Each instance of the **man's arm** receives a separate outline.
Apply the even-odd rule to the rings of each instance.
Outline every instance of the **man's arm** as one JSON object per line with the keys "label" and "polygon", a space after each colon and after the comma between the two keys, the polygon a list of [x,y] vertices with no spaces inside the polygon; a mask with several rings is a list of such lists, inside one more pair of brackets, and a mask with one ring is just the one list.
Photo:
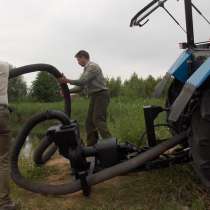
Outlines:
{"label": "man's arm", "polygon": [[15,68],[15,66],[11,65],[13,64],[8,63],[9,67],[9,71]]}
{"label": "man's arm", "polygon": [[95,79],[98,73],[97,67],[92,65],[91,65],[89,66],[88,66],[86,70],[82,76],[79,80],[69,80],[69,83],[73,85],[80,86],[84,86],[94,79]]}
{"label": "man's arm", "polygon": [[68,90],[70,91],[68,92],[73,93],[78,93],[82,91],[84,89],[81,87],[77,86]]}

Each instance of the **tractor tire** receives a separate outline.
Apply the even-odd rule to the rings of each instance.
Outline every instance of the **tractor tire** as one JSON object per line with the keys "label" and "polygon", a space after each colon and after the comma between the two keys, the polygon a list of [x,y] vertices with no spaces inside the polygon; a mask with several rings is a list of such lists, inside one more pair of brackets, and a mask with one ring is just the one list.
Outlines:
{"label": "tractor tire", "polygon": [[192,124],[191,122],[192,128],[192,137],[190,138],[190,142],[189,142],[192,148],[191,152],[193,159],[193,166],[196,172],[200,178],[205,187],[209,188],[210,190],[210,121],[204,120],[201,116],[200,108],[198,108],[194,113],[192,116]]}

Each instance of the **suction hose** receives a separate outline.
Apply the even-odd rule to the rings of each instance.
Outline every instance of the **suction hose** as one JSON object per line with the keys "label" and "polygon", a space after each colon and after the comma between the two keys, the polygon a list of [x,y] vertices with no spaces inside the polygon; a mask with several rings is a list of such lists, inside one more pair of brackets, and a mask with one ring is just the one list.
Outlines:
{"label": "suction hose", "polygon": [[[23,66],[21,67],[12,69],[10,72],[9,78],[11,79],[13,78],[21,75],[39,71],[45,71],[57,78],[61,77],[62,75],[56,68],[50,65],[46,64],[33,64],[31,65]],[[47,138],[48,137],[45,137],[38,146],[35,150],[34,155],[34,161],[37,165],[41,165],[46,163],[56,151],[57,149],[56,145],[52,144],[51,146],[50,144]],[[64,98],[64,106],[65,106],[64,110],[66,114],[70,117],[71,115],[71,99],[68,87],[66,84],[61,84],[63,85],[60,85]]]}
{"label": "suction hose", "polygon": [[[26,138],[34,126],[39,123],[49,119],[58,119],[61,123],[66,124],[70,124],[69,119],[64,113],[56,111],[48,111],[48,112],[36,115],[29,120],[23,128],[18,136],[14,145],[12,149],[11,166],[12,172],[12,177],[16,184],[25,189],[33,192],[43,194],[58,195],[62,195],[76,192],[81,190],[81,185],[79,180],[74,181],[72,182],[59,185],[51,185],[38,182],[33,182],[23,177],[19,169],[18,164],[18,159],[20,151],[26,140]],[[94,185],[112,178],[119,175],[127,173],[141,166],[147,162],[156,158],[163,153],[173,147],[187,139],[188,135],[188,132],[183,132],[173,137],[169,140],[159,144],[152,148],[147,151],[140,154],[138,156],[127,161],[106,169],[95,174],[88,176],[87,180],[90,185]]]}
{"label": "suction hose", "polygon": [[44,136],[44,137],[41,142],[34,151],[33,159],[35,163],[37,166],[41,166],[45,164],[48,160],[50,160],[53,155],[54,155],[57,150],[57,146],[52,142],[50,140],[48,137],[49,136]]}
{"label": "suction hose", "polygon": [[[55,67],[47,64],[33,64],[31,65],[24,66],[16,68],[15,68],[10,71],[9,77],[10,79],[21,75],[30,73],[40,71],[45,71],[51,74],[56,78],[60,78],[62,75]],[[67,85],[66,84],[62,84],[61,87],[64,97],[65,109],[65,113],[69,116],[71,116],[71,99],[69,89]]]}

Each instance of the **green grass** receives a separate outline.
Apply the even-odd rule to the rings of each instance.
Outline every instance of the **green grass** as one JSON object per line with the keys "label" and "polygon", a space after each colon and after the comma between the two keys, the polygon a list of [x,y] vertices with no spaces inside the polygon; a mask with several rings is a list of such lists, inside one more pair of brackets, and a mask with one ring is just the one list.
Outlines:
{"label": "green grass", "polygon": [[[26,191],[12,184],[12,195],[15,200],[20,202],[23,210],[84,210],[210,210],[210,199],[207,193],[202,188],[199,181],[190,165],[181,165],[170,168],[140,173],[132,173],[126,176],[117,177],[106,182],[93,187],[91,198],[84,198],[80,192],[73,195],[55,197],[38,195]],[[162,100],[149,99],[145,100],[141,98],[137,100],[129,100],[125,98],[113,99],[109,108],[109,117],[108,121],[110,129],[113,135],[117,137],[119,141],[129,141],[140,145],[139,138],[140,134],[145,130],[144,126],[143,105],[153,104],[160,105],[164,104]],[[63,110],[63,103],[57,103],[42,104],[36,103],[21,103],[12,105],[17,109],[12,115],[11,122],[11,126],[13,131],[13,135],[16,135],[18,131],[26,120],[36,113],[51,109]],[[72,107],[72,118],[77,119],[81,127],[82,135],[85,139],[84,128],[85,118],[88,106],[88,99],[74,99]],[[27,164],[23,164],[25,173],[27,177],[38,180],[43,178],[48,175],[55,173],[56,169],[48,167],[46,172],[41,169],[33,168],[33,170],[29,170]],[[159,122],[163,121],[165,116],[161,115],[157,121]],[[44,132],[43,128],[39,128],[35,132],[40,133]],[[167,131],[163,130],[161,135],[165,135]]]}
{"label": "green grass", "polygon": [[[117,98],[113,99],[109,107],[109,113],[108,122],[111,133],[119,139],[119,141],[126,141],[128,140],[135,143],[139,144],[139,140],[140,134],[144,131],[145,127],[144,126],[143,105],[154,104],[158,105],[162,105],[162,100],[150,99],[152,100],[145,100],[141,98],[137,100],[128,100],[125,98]],[[63,103],[19,103],[15,104],[11,104],[15,111],[12,113],[11,126],[15,136],[24,123],[32,116],[37,113],[42,112],[53,109],[58,110],[63,110]],[[79,99],[73,100],[72,109],[72,119],[76,119],[79,123],[83,134],[84,134],[85,120],[86,115],[88,107],[88,100],[83,98]],[[42,125],[36,132],[44,132]],[[163,120],[163,116],[161,116],[160,119]]]}

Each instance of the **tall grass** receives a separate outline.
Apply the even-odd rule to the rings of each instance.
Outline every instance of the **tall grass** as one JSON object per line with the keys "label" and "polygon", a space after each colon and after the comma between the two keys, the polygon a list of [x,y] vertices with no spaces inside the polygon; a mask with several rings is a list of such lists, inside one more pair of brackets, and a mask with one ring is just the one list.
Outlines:
{"label": "tall grass", "polygon": [[[111,100],[108,112],[108,125],[113,136],[114,136],[120,141],[130,141],[139,144],[139,140],[140,134],[145,130],[144,123],[143,105],[153,104],[158,105],[162,105],[164,101],[153,99],[145,99],[141,98],[137,99],[119,98],[115,98]],[[34,114],[48,110],[63,110],[63,103],[59,102],[60,103],[15,103],[11,106],[15,108],[11,118],[11,126],[13,131],[13,135],[16,135],[18,131],[28,119],[34,115]],[[78,120],[82,132],[82,136],[85,137],[85,120],[87,112],[88,106],[88,99],[83,98],[79,98],[72,101],[72,119]],[[44,130],[41,131],[44,132]]]}

